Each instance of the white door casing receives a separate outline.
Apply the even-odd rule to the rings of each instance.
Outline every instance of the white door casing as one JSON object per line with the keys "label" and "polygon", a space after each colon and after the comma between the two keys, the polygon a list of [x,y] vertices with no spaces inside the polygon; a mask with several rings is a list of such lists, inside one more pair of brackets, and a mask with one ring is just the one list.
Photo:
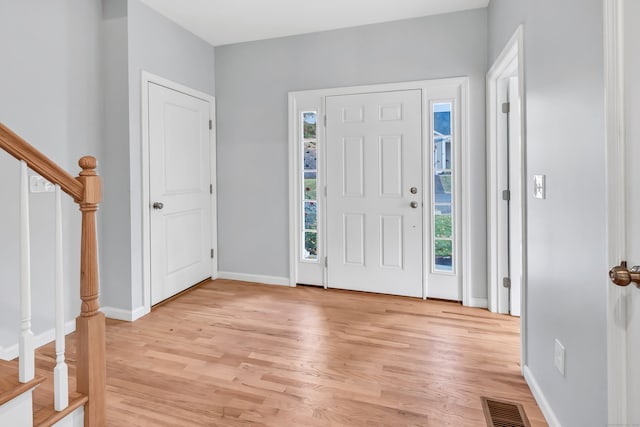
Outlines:
{"label": "white door casing", "polygon": [[[636,0],[625,0],[624,44],[625,50],[625,72],[624,79],[625,83],[626,135],[627,147],[625,155],[626,161],[626,175],[625,196],[627,203],[626,233],[627,261],[634,266],[640,266],[640,170],[637,166],[637,161],[640,157],[640,121],[636,118],[640,117],[640,53],[637,43],[640,38],[640,3]],[[628,423],[632,425],[640,425],[640,366],[637,362],[640,357],[640,285],[632,284],[627,290],[627,355],[629,414]]]}
{"label": "white door casing", "polygon": [[522,267],[523,235],[522,212],[522,184],[521,180],[522,172],[521,168],[522,150],[521,136],[522,132],[521,125],[521,103],[519,93],[519,85],[518,76],[508,78],[508,97],[510,108],[508,116],[509,126],[508,150],[509,160],[509,248],[508,256],[509,264],[509,276],[511,284],[509,295],[509,313],[514,316],[521,316],[521,292],[523,276]]}
{"label": "white door casing", "polygon": [[[606,93],[605,103],[607,150],[608,262],[611,267],[622,261],[628,261],[629,267],[640,264],[640,194],[637,189],[640,182],[640,173],[635,163],[640,154],[640,127],[636,118],[640,113],[640,55],[635,42],[640,36],[640,30],[636,25],[640,16],[640,4],[634,0],[604,0],[605,32],[605,71]],[[640,352],[640,288],[633,283],[625,287],[619,287],[607,282],[608,295],[607,308],[608,334],[608,420],[611,425],[640,425],[640,367],[637,362]]]}
{"label": "white door casing", "polygon": [[[318,162],[322,164],[318,170],[318,218],[319,240],[318,249],[326,252],[325,240],[327,235],[325,200],[322,182],[326,183],[327,168],[326,131],[322,119],[326,111],[326,100],[334,96],[417,90],[421,92],[422,160],[423,169],[421,185],[421,195],[424,206],[422,246],[422,297],[461,299],[466,306],[487,307],[487,300],[473,295],[470,277],[470,231],[476,219],[468,214],[473,194],[463,189],[471,187],[469,168],[472,162],[469,155],[470,149],[468,142],[469,110],[468,100],[469,78],[455,78],[313,90],[289,93],[289,174],[290,238],[290,287],[300,282],[326,286],[328,273],[323,256],[320,263],[304,262],[301,256],[303,246],[301,206],[302,200],[302,167],[301,163],[303,144],[300,136],[303,111],[318,111],[319,119]],[[431,144],[435,141],[432,124],[434,104],[450,104],[455,152],[453,156],[455,175],[452,184],[455,196],[454,204],[455,218],[454,252],[457,256],[448,271],[431,271],[434,252],[432,238],[432,206],[427,209],[433,191],[430,169],[435,158]],[[449,298],[441,295],[440,290],[452,294]],[[333,265],[330,257],[327,265]]]}
{"label": "white door casing", "polygon": [[328,287],[419,297],[422,297],[422,212],[422,167],[421,94],[419,90],[328,97],[326,101],[327,127],[327,219]]}
{"label": "white door casing", "polygon": [[151,303],[155,304],[178,293],[211,276],[212,225],[211,220],[211,176],[209,131],[210,102],[157,84],[150,83],[148,88],[149,126],[149,164]]}

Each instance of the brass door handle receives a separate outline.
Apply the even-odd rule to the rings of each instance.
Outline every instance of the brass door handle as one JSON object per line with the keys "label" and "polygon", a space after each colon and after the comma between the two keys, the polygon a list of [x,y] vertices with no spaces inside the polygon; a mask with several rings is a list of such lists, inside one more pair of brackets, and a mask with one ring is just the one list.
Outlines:
{"label": "brass door handle", "polygon": [[628,286],[632,282],[636,284],[636,286],[640,288],[640,266],[635,266],[630,269],[627,269],[627,262],[622,260],[621,265],[612,268],[609,272],[609,277],[613,283],[619,286]]}

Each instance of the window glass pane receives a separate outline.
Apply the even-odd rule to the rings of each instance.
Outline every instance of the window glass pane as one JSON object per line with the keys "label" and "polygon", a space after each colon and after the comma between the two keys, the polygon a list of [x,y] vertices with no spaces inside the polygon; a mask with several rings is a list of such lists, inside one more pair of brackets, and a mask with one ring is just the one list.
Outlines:
{"label": "window glass pane", "polygon": [[316,141],[305,141],[304,144],[304,166],[303,164],[305,170],[313,170],[317,169],[316,165],[317,153],[316,145],[317,145]]}
{"label": "window glass pane", "polygon": [[309,260],[317,260],[318,257],[317,252],[317,232],[309,231],[304,233],[304,259]]}
{"label": "window glass pane", "polygon": [[452,262],[453,256],[452,241],[448,240],[436,239],[434,242],[435,266],[436,270],[447,271],[452,271]]}
{"label": "window glass pane", "polygon": [[452,238],[452,217],[450,213],[447,215],[439,215],[436,211],[435,216],[435,225],[434,230],[436,238]]}
{"label": "window glass pane", "polygon": [[453,146],[454,142],[452,136],[452,102],[433,103],[433,137],[432,141],[433,157],[433,184],[432,192],[433,214],[433,263],[435,271],[449,272],[453,271],[453,237],[455,233],[452,213],[453,209],[454,195]]}
{"label": "window glass pane", "polygon": [[310,138],[316,138],[316,130],[317,112],[304,112],[303,115],[303,134],[305,139]]}
{"label": "window glass pane", "polygon": [[317,230],[317,201],[304,201],[304,226],[305,230]]}
{"label": "window glass pane", "polygon": [[452,203],[452,187],[451,172],[436,172],[434,176],[434,183],[435,203]]}
{"label": "window glass pane", "polygon": [[304,199],[307,200],[315,200],[316,198],[316,182],[317,182],[315,178],[306,178],[305,176],[304,183]]}

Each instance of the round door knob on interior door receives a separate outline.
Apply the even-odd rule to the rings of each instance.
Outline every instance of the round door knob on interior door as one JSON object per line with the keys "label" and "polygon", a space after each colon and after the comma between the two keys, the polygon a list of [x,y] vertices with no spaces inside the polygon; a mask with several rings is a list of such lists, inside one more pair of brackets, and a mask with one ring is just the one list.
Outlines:
{"label": "round door knob on interior door", "polygon": [[417,201],[412,201],[410,204],[411,208],[418,208],[419,204]]}
{"label": "round door knob on interior door", "polygon": [[162,202],[154,202],[152,206],[154,209],[159,210],[163,209],[164,205]]}
{"label": "round door knob on interior door", "polygon": [[622,262],[620,266],[613,267],[608,274],[610,278],[613,283],[619,286],[627,286],[633,281],[636,285],[636,286],[640,288],[640,266],[635,266],[630,269],[627,269],[627,262]]}

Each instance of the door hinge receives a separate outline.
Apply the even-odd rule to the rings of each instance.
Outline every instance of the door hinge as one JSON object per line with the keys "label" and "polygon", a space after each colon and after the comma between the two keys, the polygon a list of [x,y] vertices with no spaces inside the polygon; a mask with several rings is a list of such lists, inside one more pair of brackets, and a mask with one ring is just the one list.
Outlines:
{"label": "door hinge", "polygon": [[324,258],[325,263],[325,267],[328,267],[328,256],[325,256],[325,260]]}
{"label": "door hinge", "polygon": [[503,287],[509,289],[511,288],[511,279],[508,277],[504,277],[503,280]]}
{"label": "door hinge", "polygon": [[327,125],[327,117],[325,114],[323,119],[324,123],[324,127],[328,126]]}
{"label": "door hinge", "polygon": [[510,112],[510,103],[508,102],[506,102],[502,104],[502,113],[507,114]]}
{"label": "door hinge", "polygon": [[210,254],[210,256],[213,260],[215,252],[213,248],[212,247]]}
{"label": "door hinge", "polygon": [[326,198],[328,193],[327,190],[327,186],[324,186],[324,195]]}
{"label": "door hinge", "polygon": [[209,129],[212,130],[213,125],[212,120],[209,120]]}
{"label": "door hinge", "polygon": [[214,185],[210,184],[210,194],[213,194],[213,186]]}
{"label": "door hinge", "polygon": [[510,201],[511,193],[510,195],[510,190],[503,190],[502,195],[502,199],[505,201]]}

